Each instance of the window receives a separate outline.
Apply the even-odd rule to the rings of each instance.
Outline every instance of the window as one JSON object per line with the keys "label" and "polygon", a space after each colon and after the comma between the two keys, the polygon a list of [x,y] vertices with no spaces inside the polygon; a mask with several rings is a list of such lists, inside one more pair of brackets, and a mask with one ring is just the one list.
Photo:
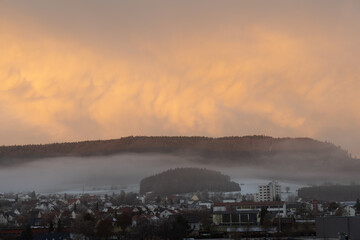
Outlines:
{"label": "window", "polygon": [[257,214],[253,213],[250,213],[249,216],[249,222],[253,224],[256,224],[257,222]]}
{"label": "window", "polygon": [[231,215],[232,219],[232,223],[239,223],[240,218],[239,220],[239,214],[233,214]]}
{"label": "window", "polygon": [[248,223],[249,221],[248,214],[242,214],[240,215],[241,221],[241,223]]}
{"label": "window", "polygon": [[222,223],[230,223],[230,214],[223,214],[222,217]]}

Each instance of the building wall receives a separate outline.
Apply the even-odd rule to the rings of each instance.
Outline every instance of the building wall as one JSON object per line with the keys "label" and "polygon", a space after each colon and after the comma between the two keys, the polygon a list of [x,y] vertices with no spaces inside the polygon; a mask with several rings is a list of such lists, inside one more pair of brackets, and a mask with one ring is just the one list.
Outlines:
{"label": "building wall", "polygon": [[271,181],[273,182],[270,182],[266,185],[262,185],[258,187],[258,189],[259,193],[254,194],[254,197],[256,202],[267,201],[274,201],[278,194],[281,199],[281,186],[275,181]]}
{"label": "building wall", "polygon": [[213,223],[216,225],[240,226],[242,225],[246,226],[253,225],[258,225],[259,223],[259,212],[254,211],[253,213],[236,213],[238,212],[221,213],[213,214]]}
{"label": "building wall", "polygon": [[320,217],[316,218],[316,233],[318,238],[339,238],[339,233],[345,233],[345,235],[348,235],[350,239],[355,240],[360,240],[360,217],[344,217],[330,216],[328,217]]}

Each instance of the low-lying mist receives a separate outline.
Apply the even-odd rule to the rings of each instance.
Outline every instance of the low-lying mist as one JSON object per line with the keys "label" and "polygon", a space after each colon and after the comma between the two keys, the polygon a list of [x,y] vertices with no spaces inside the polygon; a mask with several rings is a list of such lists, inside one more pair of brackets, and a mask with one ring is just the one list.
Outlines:
{"label": "low-lying mist", "polygon": [[333,162],[304,161],[301,155],[287,157],[281,156],[270,159],[264,157],[251,160],[210,159],[194,155],[156,154],[133,154],[123,154],[111,156],[46,158],[32,161],[18,161],[12,165],[8,163],[0,168],[0,191],[6,192],[11,191],[28,191],[55,192],[76,189],[81,189],[83,185],[88,187],[105,186],[125,186],[129,184],[138,184],[142,178],[161,172],[170,168],[185,167],[195,167],[216,170],[228,175],[233,179],[257,179],[270,180],[274,179],[301,184],[317,184],[325,182],[345,183],[356,182],[360,179],[358,175],[359,163]]}

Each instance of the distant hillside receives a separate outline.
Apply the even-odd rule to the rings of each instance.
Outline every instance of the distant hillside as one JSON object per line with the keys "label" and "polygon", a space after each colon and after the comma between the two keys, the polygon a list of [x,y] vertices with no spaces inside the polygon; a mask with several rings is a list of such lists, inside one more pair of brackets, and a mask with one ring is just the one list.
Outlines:
{"label": "distant hillside", "polygon": [[31,158],[37,158],[67,156],[80,156],[103,155],[108,155],[129,152],[141,153],[146,152],[162,153],[183,152],[197,153],[206,156],[218,156],[237,157],[242,156],[247,157],[265,155],[274,155],[280,153],[305,153],[314,154],[318,153],[325,154],[334,154],[340,157],[349,157],[346,152],[330,143],[322,142],[307,138],[275,138],[263,136],[225,137],[220,138],[198,137],[126,137],[118,139],[63,143],[57,143],[41,145],[30,145],[0,146],[0,159]]}
{"label": "distant hillside", "polygon": [[329,186],[320,186],[308,187],[302,188],[298,190],[298,196],[304,199],[309,200],[315,199],[319,200],[334,201],[356,201],[356,199],[360,198],[360,185],[331,185]]}
{"label": "distant hillside", "polygon": [[178,168],[176,169],[171,169],[167,171],[161,173],[141,180],[140,187],[140,193],[153,192],[159,194],[177,194],[201,191],[207,190],[212,191],[220,191],[224,192],[231,191],[240,191],[240,187],[239,184],[230,181],[230,177],[222,174],[219,172],[210,170],[193,168]]}
{"label": "distant hillside", "polygon": [[[316,178],[324,173],[335,172],[341,170],[343,173],[355,175],[360,167],[359,159],[354,159],[345,151],[331,143],[323,142],[307,138],[275,138],[264,136],[246,136],[242,137],[224,137],[220,138],[198,137],[125,137],[120,139],[91,141],[68,143],[58,143],[42,145],[8,146],[4,146],[0,147],[0,166],[12,165],[43,158],[72,156],[71,157],[101,156],[132,153],[144,154],[145,153],[177,155],[197,164],[212,164],[220,166],[253,166],[265,169],[273,169],[279,173],[292,172],[297,174],[289,174],[295,178],[307,178],[304,174],[310,170],[314,173],[310,176]],[[269,175],[270,179],[274,177],[279,178],[279,176]]]}

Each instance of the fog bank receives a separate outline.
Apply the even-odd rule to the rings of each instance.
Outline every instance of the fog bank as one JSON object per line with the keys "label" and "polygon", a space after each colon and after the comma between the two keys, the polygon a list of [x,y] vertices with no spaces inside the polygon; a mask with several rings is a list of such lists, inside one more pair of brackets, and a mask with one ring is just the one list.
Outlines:
{"label": "fog bank", "polygon": [[301,161],[301,156],[285,159],[265,159],[257,160],[252,162],[248,160],[243,162],[241,159],[231,163],[225,159],[214,159],[210,162],[206,159],[197,156],[193,156],[162,154],[120,154],[122,155],[98,157],[66,157],[36,160],[29,162],[25,162],[19,165],[4,167],[0,168],[0,191],[28,191],[55,192],[82,188],[84,184],[87,188],[99,186],[125,186],[139,183],[142,178],[161,172],[170,168],[185,167],[196,167],[216,170],[228,175],[233,179],[240,181],[243,179],[258,179],[271,180],[273,179],[302,184],[316,184],[326,182],[335,182],[344,183],[357,182],[360,178],[357,173],[357,167],[352,168],[343,163],[330,163],[326,164],[306,161]]}

